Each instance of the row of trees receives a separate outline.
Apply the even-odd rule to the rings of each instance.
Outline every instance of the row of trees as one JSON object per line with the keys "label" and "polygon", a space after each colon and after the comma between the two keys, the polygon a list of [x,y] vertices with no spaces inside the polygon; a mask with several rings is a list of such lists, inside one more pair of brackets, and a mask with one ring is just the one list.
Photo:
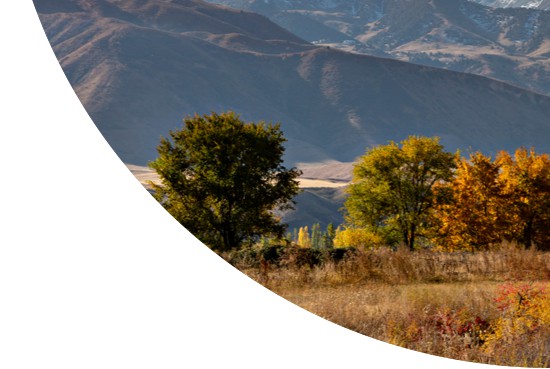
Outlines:
{"label": "row of trees", "polygon": [[[291,237],[296,243],[315,248],[338,246],[370,247],[378,245],[406,244],[411,250],[424,245],[449,250],[481,250],[507,239],[528,246],[535,245],[541,249],[550,249],[550,160],[548,154],[538,155],[532,150],[518,149],[513,156],[505,152],[499,153],[494,160],[478,152],[467,158],[445,151],[437,138],[413,137],[400,142],[369,148],[356,165],[345,205],[345,224],[336,230],[332,226],[324,232],[314,226],[311,232],[304,227]],[[170,138],[163,138],[157,149],[159,157],[149,165],[159,174],[161,184],[151,183],[156,199],[187,229],[214,250],[225,251],[268,238],[283,239],[286,230],[274,210],[292,209],[293,199],[299,192],[298,176],[302,173],[295,168],[288,169],[283,166],[284,138],[279,124],[245,123],[233,112],[185,118],[183,129],[170,132]]]}
{"label": "row of trees", "polygon": [[305,248],[311,248],[320,250],[325,249],[329,249],[334,247],[334,240],[336,236],[337,230],[332,223],[329,223],[325,230],[323,231],[319,223],[314,223],[309,230],[309,226],[304,226],[294,230],[293,233],[287,233],[286,239],[292,243]]}
{"label": "row of trees", "polygon": [[346,224],[337,238],[346,239],[355,246],[404,243],[412,250],[420,243],[446,250],[483,250],[506,240],[516,242],[527,247],[534,245],[540,249],[550,249],[550,157],[546,154],[538,154],[533,150],[518,148],[513,156],[503,150],[493,159],[477,151],[467,158],[461,157],[459,153],[452,154],[444,151],[437,138],[410,137],[399,144],[394,142],[367,150],[355,167],[353,181],[348,190],[349,196],[345,204],[346,212]]}
{"label": "row of trees", "polygon": [[446,187],[452,195],[451,201],[438,205],[435,209],[435,224],[438,230],[436,238],[441,245],[453,249],[486,249],[492,244],[507,240],[516,242],[527,247],[533,245],[540,249],[550,250],[550,160],[547,154],[538,155],[534,150],[520,148],[512,155],[502,150],[494,160],[479,153],[472,154],[468,160],[463,158],[458,161],[456,176]]}

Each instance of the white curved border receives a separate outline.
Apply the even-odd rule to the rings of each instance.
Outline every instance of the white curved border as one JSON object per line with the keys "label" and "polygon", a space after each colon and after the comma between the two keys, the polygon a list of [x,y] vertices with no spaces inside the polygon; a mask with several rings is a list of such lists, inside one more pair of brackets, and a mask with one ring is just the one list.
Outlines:
{"label": "white curved border", "polygon": [[106,143],[75,96],[52,52],[40,24],[31,0],[15,0],[0,5],[1,68],[2,94],[0,145],[2,179],[0,183],[0,366],[4,368],[241,368],[369,368],[373,367],[456,368],[477,368],[486,366],[438,358],[394,347],[341,328],[295,306],[251,281],[216,257],[170,217],[145,191]]}

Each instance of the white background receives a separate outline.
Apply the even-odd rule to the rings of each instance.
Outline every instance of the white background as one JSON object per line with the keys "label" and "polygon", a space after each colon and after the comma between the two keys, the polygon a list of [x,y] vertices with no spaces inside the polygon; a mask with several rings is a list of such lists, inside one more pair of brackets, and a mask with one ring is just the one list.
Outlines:
{"label": "white background", "polygon": [[398,348],[360,335],[330,323],[293,305],[256,284],[220,260],[179,225],[150,197],[106,143],[75,96],[60,68],[43,32],[31,0],[16,0],[0,4],[1,76],[0,147],[0,368],[296,368],[360,368],[383,367],[432,368],[476,368],[485,366],[434,357]]}

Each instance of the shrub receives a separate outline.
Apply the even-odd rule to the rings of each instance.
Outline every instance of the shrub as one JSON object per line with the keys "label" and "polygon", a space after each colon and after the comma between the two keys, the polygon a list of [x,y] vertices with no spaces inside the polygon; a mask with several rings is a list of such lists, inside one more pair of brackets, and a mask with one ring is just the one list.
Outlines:
{"label": "shrub", "polygon": [[[491,329],[484,336],[485,341],[484,350],[489,354],[504,362],[513,361],[525,366],[542,366],[547,367],[550,363],[550,345],[548,338],[550,334],[550,294],[544,286],[537,284],[521,283],[508,283],[501,286],[494,302],[501,313],[499,317],[491,322]],[[523,347],[519,355],[516,350],[509,350],[510,346]]]}

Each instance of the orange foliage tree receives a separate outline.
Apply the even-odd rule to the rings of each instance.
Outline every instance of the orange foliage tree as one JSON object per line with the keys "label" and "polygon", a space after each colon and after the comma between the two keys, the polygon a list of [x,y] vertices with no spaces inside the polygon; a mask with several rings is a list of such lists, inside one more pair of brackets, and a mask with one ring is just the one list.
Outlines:
{"label": "orange foliage tree", "polygon": [[450,193],[451,202],[437,205],[434,212],[435,234],[434,241],[438,248],[450,251],[465,250],[471,251],[488,249],[492,245],[506,240],[515,242],[525,247],[533,246],[543,250],[550,250],[550,157],[546,154],[537,155],[533,149],[519,148],[513,156],[504,151],[500,152],[494,160],[478,152],[471,155],[469,159],[458,158],[456,174],[450,183],[439,187],[437,191]]}
{"label": "orange foliage tree", "polygon": [[550,250],[550,158],[548,154],[537,154],[534,149],[528,150],[524,148],[519,148],[512,157],[508,152],[500,152],[495,162],[501,167],[499,178],[502,188],[502,195],[505,201],[507,214],[510,219],[505,237],[527,247],[533,245],[542,250]]}
{"label": "orange foliage tree", "polygon": [[501,195],[502,186],[498,179],[500,166],[482,153],[477,152],[470,155],[469,160],[462,157],[457,159],[457,169],[452,182],[438,188],[440,192],[446,191],[450,196],[451,200],[443,204],[439,204],[434,212],[437,226],[436,236],[438,248],[450,251],[465,250],[472,251],[488,249],[492,244],[502,241],[506,220],[506,216]]}

